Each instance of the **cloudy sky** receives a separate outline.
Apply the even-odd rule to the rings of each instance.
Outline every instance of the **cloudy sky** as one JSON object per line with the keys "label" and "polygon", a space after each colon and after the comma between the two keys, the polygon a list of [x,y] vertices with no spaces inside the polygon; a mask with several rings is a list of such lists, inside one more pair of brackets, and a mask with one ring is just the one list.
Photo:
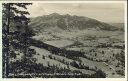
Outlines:
{"label": "cloudy sky", "polygon": [[34,4],[28,7],[28,11],[30,12],[30,17],[35,17],[45,15],[51,14],[52,13],[67,14],[73,15],[84,16],[92,18],[105,22],[111,22],[116,23],[125,22],[123,21],[124,19],[124,7],[123,3],[32,3]]}

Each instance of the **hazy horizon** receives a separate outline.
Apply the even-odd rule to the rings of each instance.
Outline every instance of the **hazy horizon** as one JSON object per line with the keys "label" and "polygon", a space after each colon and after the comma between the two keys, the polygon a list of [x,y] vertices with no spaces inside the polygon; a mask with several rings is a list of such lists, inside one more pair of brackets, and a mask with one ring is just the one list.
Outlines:
{"label": "hazy horizon", "polygon": [[[119,24],[124,23],[126,22],[106,22],[104,23],[109,23],[107,24],[111,23],[109,24],[116,23],[121,23]],[[30,16],[27,18],[34,18],[38,17],[45,16],[45,15],[40,15],[42,16],[38,16],[34,17]],[[57,14],[62,15],[66,15],[68,14],[62,14],[57,13]],[[68,15],[73,16],[77,16],[79,15],[73,15],[69,14]],[[103,21],[96,19],[97,20],[101,22],[103,22],[105,21]],[[52,13],[48,14],[45,14],[47,15],[54,14]],[[81,17],[88,17],[86,16],[79,16]],[[94,19],[96,18],[92,18],[90,19]],[[89,16],[88,18],[90,18]]]}
{"label": "hazy horizon", "polygon": [[30,16],[28,17],[35,17],[39,16],[48,15],[53,13],[57,13],[62,15],[67,14],[81,16],[83,16],[99,20],[99,21],[111,23],[124,23],[124,4],[122,3],[33,3],[33,5],[29,6],[28,7],[28,11],[30,12]]}

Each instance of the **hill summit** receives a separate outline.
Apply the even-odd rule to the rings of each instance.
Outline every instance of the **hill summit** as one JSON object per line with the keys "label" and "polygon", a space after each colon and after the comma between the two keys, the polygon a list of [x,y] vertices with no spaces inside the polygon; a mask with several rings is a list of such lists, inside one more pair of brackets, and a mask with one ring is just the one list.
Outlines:
{"label": "hill summit", "polygon": [[73,29],[81,30],[93,28],[94,29],[103,30],[112,31],[117,30],[117,27],[115,27],[106,23],[98,21],[98,20],[82,16],[71,15],[67,14],[65,15],[61,15],[57,13],[51,13],[53,14],[45,15],[37,17],[31,19],[31,23],[28,25],[31,27],[37,29],[35,30],[40,30],[40,32],[42,28],[44,30],[48,28],[52,28],[56,27],[62,30],[75,30]]}

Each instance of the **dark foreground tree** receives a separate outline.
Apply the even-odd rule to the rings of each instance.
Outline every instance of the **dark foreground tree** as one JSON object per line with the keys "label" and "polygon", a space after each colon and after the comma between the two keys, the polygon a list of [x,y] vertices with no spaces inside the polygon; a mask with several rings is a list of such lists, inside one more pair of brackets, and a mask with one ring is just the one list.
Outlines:
{"label": "dark foreground tree", "polygon": [[[3,6],[2,17],[3,17],[2,20],[2,35],[3,47],[2,45],[3,49],[3,77],[8,77],[9,73],[9,58],[12,51],[10,48],[12,46],[11,43],[13,40],[14,33],[16,35],[18,32],[19,34],[19,38],[20,36],[23,32],[19,28],[21,27],[23,28],[24,26],[24,29],[27,28],[27,24],[29,23],[29,18],[28,18],[24,15],[29,15],[29,13],[30,12],[26,11],[27,7],[27,5],[31,5],[33,3],[3,3],[2,6]],[[18,9],[20,8],[23,8],[23,10]],[[25,29],[24,33],[26,31]],[[17,39],[19,42],[18,38]]]}

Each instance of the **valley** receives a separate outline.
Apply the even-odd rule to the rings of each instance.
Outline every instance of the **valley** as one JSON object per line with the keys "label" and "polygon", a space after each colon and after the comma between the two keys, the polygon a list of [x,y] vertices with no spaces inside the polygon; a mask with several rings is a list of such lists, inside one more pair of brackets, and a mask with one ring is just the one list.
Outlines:
{"label": "valley", "polygon": [[[30,43],[28,45],[28,49],[33,51],[30,53],[31,57],[32,58],[28,57],[30,61],[31,58],[33,63],[38,66],[39,71],[36,71],[37,67],[32,67],[32,72],[36,73],[36,77],[54,77],[52,78],[59,77],[65,77],[80,78],[78,77],[87,78],[124,78],[125,70],[125,51],[124,53],[125,46],[124,35],[124,31],[121,30],[115,27],[105,23],[92,19],[85,17],[74,16],[66,15],[60,15],[56,13],[52,13],[54,14],[47,15],[40,17],[32,18],[30,23],[29,26],[33,29],[36,34],[36,35],[31,37]],[[22,57],[23,55],[20,54],[16,57],[20,60],[23,60],[17,57],[19,56]],[[24,72],[19,73],[23,75]],[[57,76],[59,75],[57,74],[61,75],[63,76]],[[47,75],[47,74],[51,74],[52,75]],[[30,73],[31,75],[31,70]]]}

